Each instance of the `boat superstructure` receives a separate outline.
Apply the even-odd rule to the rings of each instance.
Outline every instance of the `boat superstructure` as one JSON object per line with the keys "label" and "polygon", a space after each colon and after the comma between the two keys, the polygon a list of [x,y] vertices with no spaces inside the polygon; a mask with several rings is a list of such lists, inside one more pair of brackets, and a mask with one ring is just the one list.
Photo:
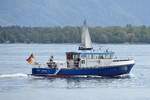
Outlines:
{"label": "boat superstructure", "polygon": [[135,63],[134,60],[130,59],[117,59],[113,58],[114,52],[110,51],[105,51],[107,52],[68,52],[66,53],[67,61],[67,67],[70,68],[88,68],[103,67],[117,66],[124,65],[133,64]]}

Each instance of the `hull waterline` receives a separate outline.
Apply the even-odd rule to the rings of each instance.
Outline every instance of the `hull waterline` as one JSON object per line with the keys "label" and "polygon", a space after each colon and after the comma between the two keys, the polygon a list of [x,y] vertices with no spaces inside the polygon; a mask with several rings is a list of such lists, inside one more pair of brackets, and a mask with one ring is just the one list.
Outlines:
{"label": "hull waterline", "polygon": [[130,64],[128,65],[112,66],[107,67],[103,67],[89,68],[64,68],[60,69],[52,68],[32,68],[32,75],[35,76],[51,77],[69,77],[84,76],[90,76],[88,75],[97,76],[106,76],[110,77],[126,74],[128,74],[131,70],[134,64]]}

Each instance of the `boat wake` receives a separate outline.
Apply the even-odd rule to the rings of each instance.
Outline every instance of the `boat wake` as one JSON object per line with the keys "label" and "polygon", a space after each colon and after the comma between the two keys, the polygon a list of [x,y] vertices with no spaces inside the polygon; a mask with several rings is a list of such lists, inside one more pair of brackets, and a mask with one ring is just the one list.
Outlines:
{"label": "boat wake", "polygon": [[28,76],[28,74],[20,73],[17,73],[13,74],[0,74],[0,78],[17,78],[15,77],[19,78],[19,77],[23,78],[27,78]]}
{"label": "boat wake", "polygon": [[[136,78],[134,74],[125,74],[127,75],[123,75],[114,77],[109,77],[95,76],[81,76],[71,77],[74,78],[99,78],[104,79],[109,78],[107,79],[112,78]],[[0,74],[0,78],[26,78],[31,77],[31,75],[23,73],[15,73],[13,74]],[[36,78],[44,78],[42,77],[33,77]]]}
{"label": "boat wake", "polygon": [[126,74],[114,77],[116,78],[123,79],[130,78],[134,79],[132,78],[136,78],[136,76],[134,74],[130,73],[131,74]]}

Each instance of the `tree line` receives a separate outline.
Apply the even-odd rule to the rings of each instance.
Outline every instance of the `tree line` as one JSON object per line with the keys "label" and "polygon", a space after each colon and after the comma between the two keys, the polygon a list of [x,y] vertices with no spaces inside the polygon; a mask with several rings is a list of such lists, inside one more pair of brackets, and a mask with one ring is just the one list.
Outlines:
{"label": "tree line", "polygon": [[[81,39],[81,27],[77,26],[72,26],[58,27],[60,26],[52,27],[30,27],[12,26],[0,26],[0,43],[80,43]],[[97,26],[93,27],[89,27],[89,31],[93,42],[98,43],[150,43],[150,27],[142,25],[143,26],[134,26],[130,24],[127,25],[123,27],[119,26],[113,26],[103,27]]]}

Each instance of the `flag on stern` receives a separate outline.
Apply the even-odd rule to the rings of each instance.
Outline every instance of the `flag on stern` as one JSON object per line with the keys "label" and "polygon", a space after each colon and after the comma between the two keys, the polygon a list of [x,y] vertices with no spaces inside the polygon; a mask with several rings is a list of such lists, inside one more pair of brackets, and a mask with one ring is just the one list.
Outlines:
{"label": "flag on stern", "polygon": [[33,52],[26,60],[29,64],[38,65],[40,64],[38,63],[37,63],[33,54]]}

